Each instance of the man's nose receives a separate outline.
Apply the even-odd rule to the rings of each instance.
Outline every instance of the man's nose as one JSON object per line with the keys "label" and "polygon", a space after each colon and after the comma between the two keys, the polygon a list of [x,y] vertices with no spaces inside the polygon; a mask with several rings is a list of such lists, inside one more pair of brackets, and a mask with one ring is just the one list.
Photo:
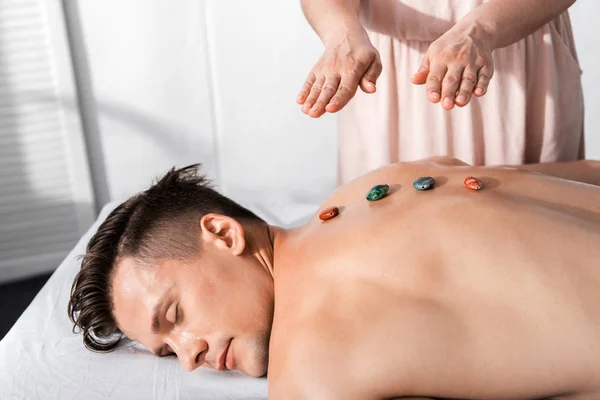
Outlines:
{"label": "man's nose", "polygon": [[207,351],[208,345],[203,339],[196,338],[180,335],[174,338],[173,338],[171,346],[175,352],[182,365],[186,371],[190,372],[204,364]]}

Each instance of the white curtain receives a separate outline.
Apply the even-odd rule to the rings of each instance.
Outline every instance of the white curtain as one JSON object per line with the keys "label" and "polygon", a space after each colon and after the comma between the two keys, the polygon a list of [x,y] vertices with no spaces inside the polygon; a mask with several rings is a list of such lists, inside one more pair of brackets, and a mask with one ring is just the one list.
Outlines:
{"label": "white curtain", "polygon": [[90,182],[70,64],[60,2],[39,0],[0,0],[0,282],[55,269],[94,218]]}

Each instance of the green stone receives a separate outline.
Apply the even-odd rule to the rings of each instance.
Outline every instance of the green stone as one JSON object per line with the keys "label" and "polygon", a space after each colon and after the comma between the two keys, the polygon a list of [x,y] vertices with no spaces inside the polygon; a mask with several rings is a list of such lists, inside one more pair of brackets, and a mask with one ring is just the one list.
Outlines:
{"label": "green stone", "polygon": [[385,197],[389,190],[389,186],[386,184],[380,184],[382,185],[377,185],[372,188],[371,188],[366,197],[367,201],[375,201],[379,200],[384,197]]}

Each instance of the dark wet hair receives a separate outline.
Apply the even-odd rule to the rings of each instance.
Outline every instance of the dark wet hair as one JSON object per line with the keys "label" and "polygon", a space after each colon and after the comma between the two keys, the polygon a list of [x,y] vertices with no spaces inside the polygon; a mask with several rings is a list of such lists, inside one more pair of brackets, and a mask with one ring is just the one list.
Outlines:
{"label": "dark wet hair", "polygon": [[68,311],[69,317],[74,324],[73,331],[82,331],[84,345],[92,351],[105,352],[113,350],[123,337],[114,317],[111,293],[111,281],[115,265],[120,258],[129,256],[148,262],[170,259],[185,259],[199,253],[197,238],[200,220],[205,214],[214,213],[228,216],[242,222],[263,221],[255,214],[214,190],[205,177],[198,173],[199,165],[195,164],[179,169],[174,168],[147,190],[130,198],[112,211],[89,242],[79,271],[72,285]]}

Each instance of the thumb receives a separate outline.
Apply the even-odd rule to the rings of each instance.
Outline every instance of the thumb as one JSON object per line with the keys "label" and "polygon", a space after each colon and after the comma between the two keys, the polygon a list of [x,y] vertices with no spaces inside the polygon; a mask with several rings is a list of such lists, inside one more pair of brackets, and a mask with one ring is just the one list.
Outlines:
{"label": "thumb", "polygon": [[378,53],[376,53],[374,58],[371,64],[361,79],[360,86],[363,92],[368,93],[374,93],[376,90],[376,82],[382,71],[382,65]]}
{"label": "thumb", "polygon": [[425,55],[421,64],[418,71],[413,75],[411,79],[413,84],[421,85],[426,83],[427,77],[429,73],[429,69],[430,63],[428,55]]}

